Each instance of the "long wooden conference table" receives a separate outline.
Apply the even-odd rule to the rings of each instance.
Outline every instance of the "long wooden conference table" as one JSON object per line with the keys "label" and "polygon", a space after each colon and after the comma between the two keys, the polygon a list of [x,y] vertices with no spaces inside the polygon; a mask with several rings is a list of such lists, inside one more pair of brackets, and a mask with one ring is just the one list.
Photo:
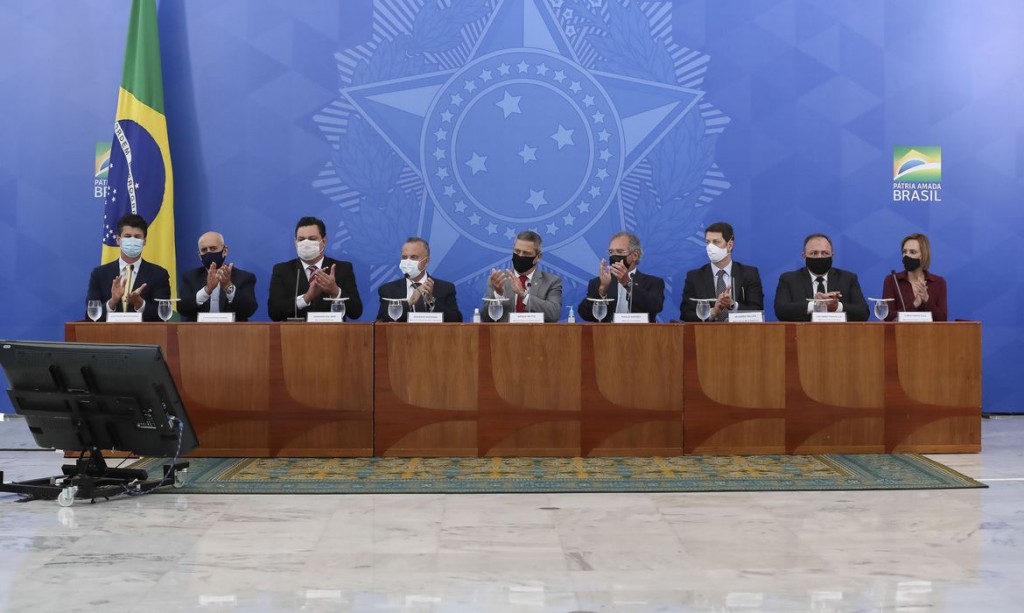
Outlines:
{"label": "long wooden conference table", "polygon": [[981,332],[979,322],[915,323],[524,324],[106,323],[66,323],[66,341],[160,345],[201,444],[192,456],[318,457],[391,456],[573,456],[931,452],[980,452],[981,390]]}

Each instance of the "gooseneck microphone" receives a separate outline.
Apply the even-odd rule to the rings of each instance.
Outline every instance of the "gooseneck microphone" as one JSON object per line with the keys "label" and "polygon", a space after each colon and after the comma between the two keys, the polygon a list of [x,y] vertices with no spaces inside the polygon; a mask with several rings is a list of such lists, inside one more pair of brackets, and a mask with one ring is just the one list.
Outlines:
{"label": "gooseneck microphone", "polygon": [[894,289],[895,293],[899,296],[903,311],[907,311],[906,307],[905,302],[902,296],[902,293],[899,287],[894,268],[891,273],[894,283]]}
{"label": "gooseneck microphone", "polygon": [[302,319],[298,318],[297,311],[297,306],[296,299],[298,295],[299,279],[299,275],[302,274],[303,270],[300,264],[296,271],[295,282],[293,296],[292,300],[293,306],[293,317],[287,320],[293,322],[298,321],[302,321]]}

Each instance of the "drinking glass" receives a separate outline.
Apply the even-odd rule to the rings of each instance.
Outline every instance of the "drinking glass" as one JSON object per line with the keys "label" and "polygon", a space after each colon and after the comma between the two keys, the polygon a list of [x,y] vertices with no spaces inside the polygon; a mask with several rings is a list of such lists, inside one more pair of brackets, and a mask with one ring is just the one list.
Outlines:
{"label": "drinking glass", "polygon": [[893,299],[868,298],[869,300],[874,301],[873,314],[880,321],[884,321],[889,313],[889,307],[888,302],[893,301]]}
{"label": "drinking glass", "polygon": [[607,298],[586,298],[592,302],[593,302],[592,309],[592,313],[595,320],[600,323],[604,320],[608,313],[608,304],[613,299]]}
{"label": "drinking glass", "polygon": [[157,313],[161,320],[165,322],[169,321],[173,314],[173,301],[169,299],[157,299],[158,306]]}
{"label": "drinking glass", "polygon": [[398,321],[401,317],[404,310],[402,304],[403,299],[389,299],[388,312],[388,316],[394,321]]}
{"label": "drinking glass", "polygon": [[711,314],[711,303],[717,299],[715,298],[702,299],[698,298],[691,299],[697,302],[696,309],[696,314],[701,321],[707,321]]}
{"label": "drinking glass", "polygon": [[94,322],[99,320],[103,313],[102,301],[98,300],[89,300],[87,303],[87,316]]}
{"label": "drinking glass", "polygon": [[488,314],[492,322],[497,322],[502,318],[504,311],[503,298],[487,298],[484,300],[488,302]]}
{"label": "drinking glass", "polygon": [[332,313],[340,313],[341,318],[344,319],[346,311],[346,302],[348,298],[335,298],[327,299],[331,302],[330,309]]}

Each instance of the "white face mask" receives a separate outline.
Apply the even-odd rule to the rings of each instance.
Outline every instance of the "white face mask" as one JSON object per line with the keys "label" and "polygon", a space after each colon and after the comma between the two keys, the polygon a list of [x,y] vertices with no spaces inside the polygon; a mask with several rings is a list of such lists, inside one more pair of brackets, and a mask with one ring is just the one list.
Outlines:
{"label": "white face mask", "polygon": [[296,249],[298,256],[302,259],[307,261],[316,259],[320,253],[321,244],[320,241],[312,239],[306,239],[296,243]]}
{"label": "white face mask", "polygon": [[404,274],[411,279],[420,275],[419,263],[418,261],[409,259],[400,260],[399,267]]}
{"label": "white face mask", "polygon": [[125,256],[129,258],[135,258],[140,256],[142,252],[145,243],[144,239],[142,239],[131,237],[121,238],[120,249]]}
{"label": "white face mask", "polygon": [[720,247],[712,243],[707,243],[706,248],[707,254],[710,261],[717,264],[729,255],[729,253],[727,249]]}

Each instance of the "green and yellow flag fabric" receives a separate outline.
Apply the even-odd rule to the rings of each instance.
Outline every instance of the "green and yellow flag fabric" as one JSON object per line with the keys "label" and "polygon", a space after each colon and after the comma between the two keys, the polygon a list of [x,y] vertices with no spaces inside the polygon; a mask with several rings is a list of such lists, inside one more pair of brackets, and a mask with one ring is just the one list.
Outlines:
{"label": "green and yellow flag fabric", "polygon": [[118,99],[109,169],[109,191],[105,202],[101,264],[119,258],[117,221],[126,213],[137,213],[150,224],[143,258],[164,267],[170,275],[172,298],[177,298],[173,198],[173,178],[164,107],[163,84],[156,10],[156,0],[132,0],[123,74]]}

